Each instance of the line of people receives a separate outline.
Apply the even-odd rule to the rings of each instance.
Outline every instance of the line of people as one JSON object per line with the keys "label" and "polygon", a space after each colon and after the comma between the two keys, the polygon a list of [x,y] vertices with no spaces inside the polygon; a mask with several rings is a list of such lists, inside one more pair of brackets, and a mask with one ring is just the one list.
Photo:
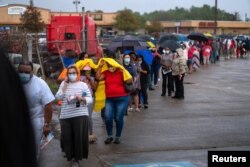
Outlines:
{"label": "line of people", "polygon": [[[191,63],[192,67],[199,66],[199,52],[205,52],[201,54],[206,57],[206,54],[212,54],[213,47],[205,46],[198,51],[197,44],[191,46],[188,51],[185,45],[175,50],[171,50],[168,48],[163,48],[159,53],[156,49],[152,49],[154,66],[147,64],[143,55],[137,55],[133,52],[124,55],[121,64],[111,58],[103,58],[96,64],[90,59],[86,53],[82,54],[83,58],[74,64],[69,64],[65,70],[64,76],[57,92],[54,96],[46,82],[39,78],[33,75],[33,66],[31,62],[25,61],[21,62],[18,68],[19,79],[23,86],[29,109],[29,113],[34,130],[34,139],[32,136],[33,132],[28,132],[32,139],[29,139],[35,143],[36,159],[39,159],[40,141],[43,135],[47,136],[51,130],[52,112],[52,105],[55,98],[62,101],[61,111],[59,116],[61,127],[61,149],[65,152],[67,160],[69,161],[71,166],[79,166],[79,161],[88,158],[89,143],[94,143],[97,139],[94,133],[92,115],[93,111],[101,111],[104,119],[107,135],[104,143],[109,144],[113,142],[120,145],[124,121],[124,116],[127,112],[135,111],[140,113],[142,104],[145,110],[149,107],[148,100],[148,90],[150,87],[150,83],[157,85],[160,70],[162,77],[162,91],[161,96],[165,96],[167,92],[169,97],[175,92],[173,99],[184,99],[184,87],[183,82],[186,74],[187,65]],[[125,84],[133,85],[131,90],[126,90]],[[116,134],[113,133],[113,123],[115,122]],[[205,58],[204,62],[208,62],[209,58]],[[192,57],[188,54],[192,53]],[[191,52],[192,46],[194,48]],[[135,107],[133,110],[133,103]]]}

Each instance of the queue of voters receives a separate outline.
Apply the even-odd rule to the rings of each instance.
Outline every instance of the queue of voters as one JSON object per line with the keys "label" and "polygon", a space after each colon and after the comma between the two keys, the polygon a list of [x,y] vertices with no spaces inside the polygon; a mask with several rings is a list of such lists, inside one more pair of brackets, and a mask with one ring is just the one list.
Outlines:
{"label": "queue of voters", "polygon": [[[33,153],[36,149],[36,154],[34,162],[39,159],[40,151],[40,142],[43,137],[48,135],[51,131],[51,123],[53,111],[53,105],[60,105],[60,111],[59,115],[60,125],[60,146],[71,166],[77,167],[82,159],[87,159],[89,152],[89,144],[100,142],[93,127],[94,121],[92,117],[94,111],[102,116],[106,131],[106,139],[102,142],[106,145],[113,143],[117,145],[125,141],[122,140],[124,124],[124,117],[129,116],[131,112],[145,112],[151,106],[150,91],[157,89],[161,90],[160,98],[166,95],[180,101],[185,99],[184,78],[199,70],[202,66],[206,67],[210,66],[223,58],[227,61],[233,57],[240,58],[244,58],[249,55],[249,49],[244,49],[240,44],[241,42],[228,39],[222,41],[221,39],[210,41],[194,41],[187,44],[181,42],[180,47],[174,49],[170,47],[153,47],[139,51],[133,50],[124,50],[121,54],[117,55],[111,53],[95,61],[85,52],[80,54],[78,59],[64,65],[65,67],[58,78],[60,83],[57,91],[54,95],[45,81],[37,76],[33,75],[33,66],[31,62],[27,61],[21,62],[18,67],[19,82],[22,86],[26,99],[29,112],[30,120],[30,124],[32,124],[34,136],[29,139],[34,143]],[[2,49],[1,54],[5,55]]]}

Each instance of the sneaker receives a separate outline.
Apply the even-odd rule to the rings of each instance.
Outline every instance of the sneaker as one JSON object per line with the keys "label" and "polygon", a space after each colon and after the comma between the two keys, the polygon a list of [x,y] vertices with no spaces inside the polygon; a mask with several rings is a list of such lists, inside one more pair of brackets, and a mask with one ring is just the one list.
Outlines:
{"label": "sneaker", "polygon": [[147,103],[146,105],[145,103],[144,108],[147,109],[148,107]]}
{"label": "sneaker", "polygon": [[120,144],[121,143],[120,138],[116,137],[118,138],[115,138],[114,143],[115,144]]}
{"label": "sneaker", "polygon": [[162,92],[161,96],[165,96],[164,92],[163,94]]}
{"label": "sneaker", "polygon": [[113,141],[113,137],[107,137],[107,138],[104,142],[105,144],[109,144]]}

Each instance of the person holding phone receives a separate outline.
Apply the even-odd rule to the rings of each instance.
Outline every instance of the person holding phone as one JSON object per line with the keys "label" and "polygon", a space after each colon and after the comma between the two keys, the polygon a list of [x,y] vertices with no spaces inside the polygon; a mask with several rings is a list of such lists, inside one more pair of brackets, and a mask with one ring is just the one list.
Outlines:
{"label": "person holding phone", "polygon": [[56,98],[62,100],[62,104],[60,117],[61,131],[61,144],[62,150],[66,153],[66,157],[69,162],[71,166],[79,166],[79,161],[83,159],[83,158],[88,159],[88,149],[89,145],[88,132],[88,108],[87,106],[93,102],[93,99],[89,88],[86,83],[80,81],[80,73],[78,69],[75,65],[72,65],[67,68],[67,76],[65,80],[61,84],[56,94]]}

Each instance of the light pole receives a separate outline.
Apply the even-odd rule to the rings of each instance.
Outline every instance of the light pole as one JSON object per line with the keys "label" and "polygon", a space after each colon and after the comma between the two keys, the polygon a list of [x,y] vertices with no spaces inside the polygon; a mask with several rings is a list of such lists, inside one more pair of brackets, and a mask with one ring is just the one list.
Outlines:
{"label": "light pole", "polygon": [[78,4],[80,4],[80,0],[74,0],[73,3],[74,4],[76,8],[76,12],[78,12]]}
{"label": "light pole", "polygon": [[216,35],[217,23],[217,0],[215,0],[215,11],[214,15],[215,13],[214,18],[214,35]]}

